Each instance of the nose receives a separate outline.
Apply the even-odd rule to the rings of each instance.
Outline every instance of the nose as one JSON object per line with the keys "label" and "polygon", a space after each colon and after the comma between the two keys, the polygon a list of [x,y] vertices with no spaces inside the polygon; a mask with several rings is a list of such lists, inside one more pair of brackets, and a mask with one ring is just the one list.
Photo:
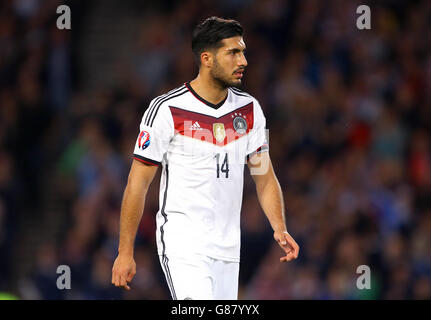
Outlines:
{"label": "nose", "polygon": [[243,67],[247,66],[248,64],[247,60],[244,53],[241,53],[241,57],[239,63],[240,66]]}

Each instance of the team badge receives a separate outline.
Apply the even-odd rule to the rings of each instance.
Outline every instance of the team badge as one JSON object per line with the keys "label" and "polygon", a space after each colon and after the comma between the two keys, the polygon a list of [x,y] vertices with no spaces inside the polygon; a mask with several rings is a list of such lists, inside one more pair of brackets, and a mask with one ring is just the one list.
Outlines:
{"label": "team badge", "polygon": [[224,125],[223,123],[214,123],[213,126],[213,133],[215,138],[219,143],[223,141],[225,141],[224,140],[226,136]]}
{"label": "team badge", "polygon": [[245,119],[241,116],[238,116],[233,119],[233,126],[236,132],[240,134],[245,134],[247,129],[247,123]]}
{"label": "team badge", "polygon": [[146,131],[141,131],[139,135],[138,141],[138,145],[140,149],[144,150],[145,149],[149,146],[150,142],[150,134]]}

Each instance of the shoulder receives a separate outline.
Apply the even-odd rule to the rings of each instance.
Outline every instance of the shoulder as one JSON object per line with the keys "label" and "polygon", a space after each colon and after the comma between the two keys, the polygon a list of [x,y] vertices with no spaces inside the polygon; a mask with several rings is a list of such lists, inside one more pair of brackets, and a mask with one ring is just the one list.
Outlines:
{"label": "shoulder", "polygon": [[185,95],[189,91],[185,85],[186,84],[182,84],[182,85],[171,90],[170,91],[156,97],[151,101],[149,109],[154,106],[161,106],[165,105],[175,99],[179,99]]}
{"label": "shoulder", "polygon": [[166,115],[167,111],[169,111],[168,105],[174,101],[174,100],[183,98],[188,91],[187,87],[184,84],[163,94],[158,96],[151,100],[149,106],[145,112],[143,119],[146,125],[151,126],[154,122],[157,117],[160,118],[160,115]]}
{"label": "shoulder", "polygon": [[233,96],[237,101],[238,103],[242,105],[247,104],[251,102],[253,103],[254,111],[255,113],[263,115],[263,111],[259,102],[257,98],[256,98],[250,94],[235,87],[229,87],[229,89]]}
{"label": "shoulder", "polygon": [[236,87],[229,87],[229,89],[235,96],[240,97],[252,99],[256,100],[253,96],[246,92],[241,90]]}
{"label": "shoulder", "polygon": [[230,92],[231,92],[235,99],[246,102],[253,102],[255,106],[259,107],[260,109],[260,105],[258,101],[255,97],[250,94],[235,87],[229,87]]}

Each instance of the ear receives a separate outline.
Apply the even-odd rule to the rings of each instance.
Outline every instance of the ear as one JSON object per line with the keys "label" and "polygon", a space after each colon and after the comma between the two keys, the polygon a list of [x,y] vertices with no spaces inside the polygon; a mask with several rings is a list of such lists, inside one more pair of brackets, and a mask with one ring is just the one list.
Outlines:
{"label": "ear", "polygon": [[203,51],[205,52],[202,52],[200,57],[201,59],[201,65],[207,67],[212,67],[213,63],[213,55],[212,53],[208,51]]}

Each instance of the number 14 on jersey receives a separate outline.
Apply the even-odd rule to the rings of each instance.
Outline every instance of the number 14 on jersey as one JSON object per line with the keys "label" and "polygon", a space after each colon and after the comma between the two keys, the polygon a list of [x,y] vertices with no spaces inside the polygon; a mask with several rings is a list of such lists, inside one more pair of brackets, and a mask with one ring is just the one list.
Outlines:
{"label": "number 14 on jersey", "polygon": [[225,174],[225,178],[228,178],[229,169],[228,154],[226,153],[222,164],[220,165],[220,153],[218,153],[213,157],[216,158],[217,165],[216,169],[217,173],[217,178],[220,178],[220,172]]}

